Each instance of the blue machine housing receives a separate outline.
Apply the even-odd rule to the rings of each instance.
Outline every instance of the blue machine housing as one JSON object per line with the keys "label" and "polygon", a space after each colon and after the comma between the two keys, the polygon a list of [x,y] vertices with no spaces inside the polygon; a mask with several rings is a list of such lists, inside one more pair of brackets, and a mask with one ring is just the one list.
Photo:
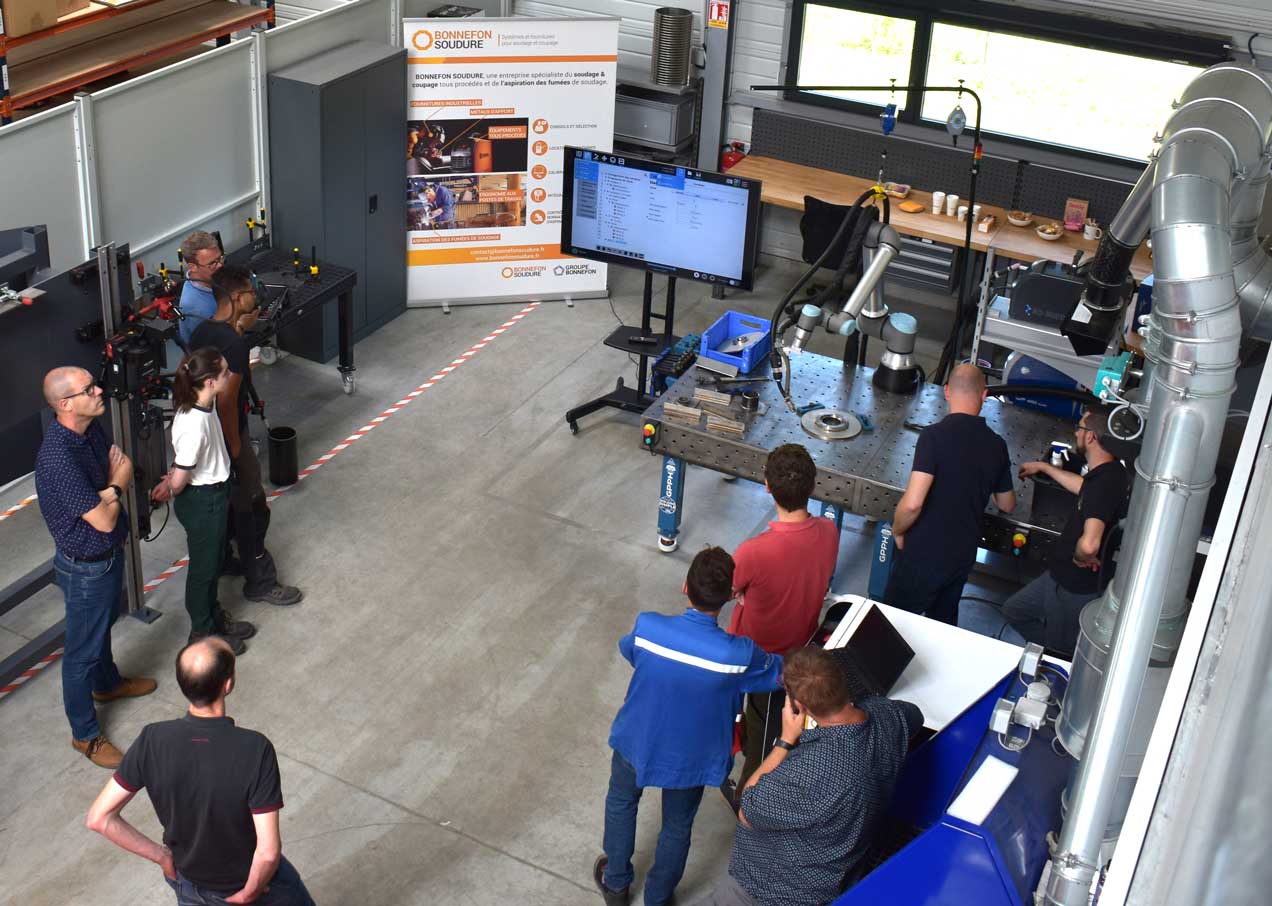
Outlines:
{"label": "blue machine housing", "polygon": [[[917,831],[917,835],[895,853],[879,852],[886,859],[833,902],[833,906],[874,906],[883,902],[912,906],[1023,906],[1030,903],[1048,857],[1046,834],[1061,827],[1060,798],[1075,761],[1055,745],[1053,723],[1036,732],[1021,751],[1008,751],[988,727],[995,703],[1004,696],[1014,700],[1024,694],[1026,688],[1017,675],[1009,674],[947,727],[912,751],[900,776],[888,825]],[[984,761],[991,755],[1018,768],[1019,772],[982,824],[975,825],[949,815],[947,809]],[[1068,680],[1051,666],[1054,699],[1061,698]]]}
{"label": "blue machine housing", "polygon": [[[1076,390],[1080,389],[1079,384],[1066,374],[1037,359],[1014,352],[1008,359],[1003,374],[1003,383]],[[1009,396],[1008,401],[1015,405],[1040,411],[1057,417],[1078,420],[1082,413],[1082,404],[1062,397],[1034,396]]]}

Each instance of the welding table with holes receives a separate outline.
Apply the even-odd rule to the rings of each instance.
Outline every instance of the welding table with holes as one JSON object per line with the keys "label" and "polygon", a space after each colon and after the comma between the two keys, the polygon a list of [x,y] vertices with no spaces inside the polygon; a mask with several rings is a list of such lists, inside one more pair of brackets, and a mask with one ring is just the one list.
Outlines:
{"label": "welding table with holes", "polygon": [[[805,445],[819,469],[813,498],[821,504],[820,515],[841,521],[844,511],[879,520],[890,520],[907,484],[919,429],[940,420],[948,412],[941,387],[926,382],[915,395],[891,394],[871,386],[872,368],[857,366],[845,368],[840,360],[807,353],[792,360],[792,397],[798,406],[813,402],[868,417],[873,428],[850,439],[823,441],[804,432],[798,417],[787,408],[771,379],[731,387],[759,391],[760,412],[744,415],[735,399],[732,416],[748,425],[741,436],[725,436],[663,416],[664,403],[692,398],[696,386],[716,387],[691,368],[642,414],[642,426],[654,433],[646,439],[646,448],[664,457],[660,481],[658,543],[663,552],[675,550],[683,512],[683,495],[686,467],[689,463],[761,483],[767,451],[787,442]],[[1017,508],[1009,515],[987,508],[980,546],[989,551],[1040,562],[1061,530],[1068,507],[1054,504],[1055,494],[1034,505],[1035,481],[1018,488]],[[1013,466],[1042,457],[1052,441],[1069,441],[1073,423],[989,398],[981,411],[990,427],[1006,440]]]}

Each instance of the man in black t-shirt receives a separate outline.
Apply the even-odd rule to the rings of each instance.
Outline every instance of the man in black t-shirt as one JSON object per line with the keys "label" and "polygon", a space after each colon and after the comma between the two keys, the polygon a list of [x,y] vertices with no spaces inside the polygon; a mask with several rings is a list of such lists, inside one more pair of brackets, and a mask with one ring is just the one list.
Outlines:
{"label": "man in black t-shirt", "polygon": [[300,589],[280,584],[274,559],[264,545],[271,513],[263,487],[260,463],[247,435],[247,414],[250,406],[251,380],[248,343],[242,335],[256,319],[257,301],[251,273],[242,267],[226,264],[212,276],[211,286],[218,305],[216,312],[196,328],[191,336],[190,349],[213,347],[221,352],[231,372],[225,392],[217,397],[217,408],[233,468],[230,504],[230,534],[237,548],[242,571],[245,578],[243,593],[246,600],[283,606],[297,603],[304,597]]}
{"label": "man in black t-shirt", "polygon": [[1085,477],[1044,462],[1024,462],[1019,472],[1021,479],[1043,474],[1077,496],[1058,540],[1052,547],[1046,572],[1015,593],[1002,606],[1000,619],[1014,631],[993,632],[987,606],[974,602],[964,602],[959,624],[1012,642],[1026,641],[1039,643],[1048,649],[1063,654],[1072,654],[1079,634],[1079,617],[1083,607],[1102,592],[1112,576],[1114,561],[1106,541],[1109,531],[1125,514],[1129,493],[1128,474],[1124,465],[1107,449],[1109,408],[1105,406],[1087,407],[1075,431],[1077,452],[1085,456],[1087,467]]}
{"label": "man in black t-shirt", "polygon": [[999,509],[1009,513],[1016,507],[1007,444],[986,423],[980,412],[987,391],[984,375],[974,364],[961,364],[953,370],[944,390],[951,414],[923,430],[916,445],[911,477],[894,515],[892,529],[897,548],[885,596],[885,603],[952,624],[956,622],[962,589],[974,563],[986,507],[991,496]]}
{"label": "man in black t-shirt", "polygon": [[[176,658],[177,683],[191,704],[184,718],[146,725],[90,809],[87,825],[120,847],[159,864],[180,905],[213,902],[267,906],[315,906],[296,870],[281,854],[278,814],[283,805],[278,764],[272,744],[261,733],[236,727],[225,711],[225,697],[234,689],[234,655],[223,639],[212,635],[186,646]],[[161,846],[125,821],[120,813],[140,789],[145,788],[164,830]]]}

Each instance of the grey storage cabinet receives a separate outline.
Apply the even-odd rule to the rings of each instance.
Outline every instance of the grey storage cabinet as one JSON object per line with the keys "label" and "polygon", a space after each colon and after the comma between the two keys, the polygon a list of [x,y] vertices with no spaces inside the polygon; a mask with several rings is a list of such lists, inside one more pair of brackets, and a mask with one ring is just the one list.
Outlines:
{"label": "grey storage cabinet", "polygon": [[[359,341],[406,310],[406,51],[371,42],[354,42],[268,75],[272,215],[269,219],[276,248],[300,248],[305,265],[314,246],[320,259],[358,271],[352,303],[354,341]],[[338,337],[337,306],[330,303],[280,333],[280,347],[318,362],[336,356]]]}

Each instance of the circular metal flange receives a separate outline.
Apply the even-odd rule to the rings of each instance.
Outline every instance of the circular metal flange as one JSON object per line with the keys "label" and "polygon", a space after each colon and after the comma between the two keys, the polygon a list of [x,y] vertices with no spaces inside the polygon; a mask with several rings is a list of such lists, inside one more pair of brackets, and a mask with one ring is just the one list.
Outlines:
{"label": "circular metal flange", "polygon": [[817,409],[805,413],[801,418],[801,425],[806,433],[821,440],[846,440],[857,436],[862,430],[860,421],[850,412],[832,409]]}

